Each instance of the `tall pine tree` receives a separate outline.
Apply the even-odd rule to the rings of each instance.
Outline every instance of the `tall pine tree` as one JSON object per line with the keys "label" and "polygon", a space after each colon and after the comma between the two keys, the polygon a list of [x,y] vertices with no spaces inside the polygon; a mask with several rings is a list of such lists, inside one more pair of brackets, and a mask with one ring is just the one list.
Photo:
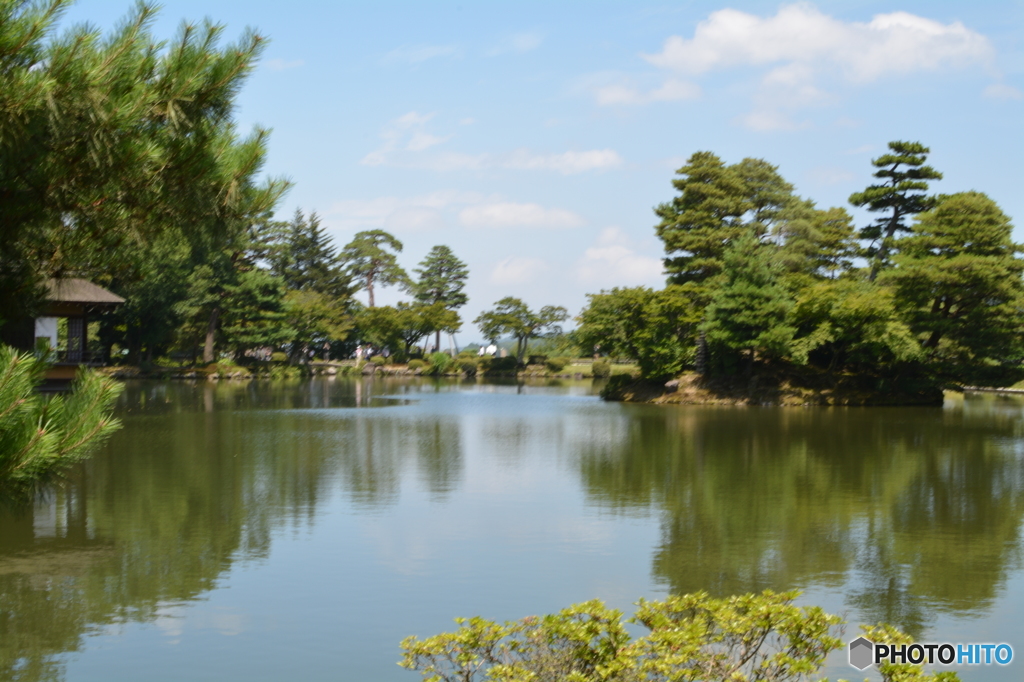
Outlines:
{"label": "tall pine tree", "polygon": [[862,229],[859,237],[870,242],[865,254],[871,259],[870,280],[874,281],[881,270],[889,265],[890,252],[894,249],[897,233],[907,233],[911,229],[906,219],[935,206],[935,198],[927,194],[929,180],[940,180],[944,176],[930,166],[924,165],[930,149],[917,142],[893,141],[888,144],[890,152],[871,161],[878,170],[874,174],[882,183],[869,186],[864,191],[852,194],[849,199],[851,204],[858,207],[866,206],[869,211],[883,214],[873,224]]}
{"label": "tall pine tree", "polygon": [[[439,306],[446,310],[454,311],[468,302],[468,296],[463,292],[469,273],[466,264],[457,258],[447,245],[438,245],[433,247],[414,272],[419,276],[412,289],[415,299],[425,306]],[[441,331],[439,327],[436,331],[435,347],[440,349],[440,337]]]}

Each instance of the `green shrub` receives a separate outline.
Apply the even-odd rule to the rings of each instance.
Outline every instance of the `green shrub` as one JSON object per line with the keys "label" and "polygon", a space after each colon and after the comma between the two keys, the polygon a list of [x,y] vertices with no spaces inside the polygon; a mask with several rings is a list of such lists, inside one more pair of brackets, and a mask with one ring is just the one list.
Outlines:
{"label": "green shrub", "polygon": [[[813,606],[801,607],[793,603],[799,592],[777,593],[767,592],[716,599],[704,593],[668,597],[663,601],[638,601],[635,616],[626,622],[622,613],[594,600],[571,606],[554,615],[532,616],[502,624],[479,617],[456,619],[460,630],[420,640],[414,636],[402,641],[403,658],[399,665],[422,672],[425,678],[442,682],[483,682],[487,680],[560,680],[638,682],[645,680],[759,680],[773,682],[804,679],[821,668],[830,652],[842,648],[842,619]],[[642,627],[647,634],[634,638],[627,627],[629,621]]]}
{"label": "green shrub", "polygon": [[271,354],[271,361],[278,363],[284,363],[288,362],[288,355],[284,352],[280,351],[276,351]]}
{"label": "green shrub", "polygon": [[545,365],[548,360],[548,355],[544,354],[532,354],[528,356],[527,365]]}
{"label": "green shrub", "polygon": [[476,358],[466,356],[457,358],[457,364],[461,371],[468,375],[474,375],[477,371],[477,362]]}
{"label": "green shrub", "polygon": [[571,359],[566,357],[553,357],[547,359],[544,364],[549,371],[553,373],[560,373],[571,361]]}
{"label": "green shrub", "polygon": [[611,362],[604,358],[593,361],[592,367],[592,373],[595,378],[608,378],[611,374]]}
{"label": "green shrub", "polygon": [[454,360],[447,353],[441,352],[436,352],[429,355],[429,360],[431,367],[431,372],[435,374],[444,374],[451,366]]}
{"label": "green shrub", "polygon": [[407,366],[409,370],[413,370],[422,369],[427,366],[426,362],[420,359],[414,359],[409,361]]}
{"label": "green shrub", "polygon": [[515,357],[511,356],[503,358],[493,358],[490,364],[490,370],[496,372],[506,372],[518,370],[518,363]]}
{"label": "green shrub", "polygon": [[370,358],[370,362],[376,366],[379,367],[386,365],[388,361],[388,359],[381,355],[376,355]]}

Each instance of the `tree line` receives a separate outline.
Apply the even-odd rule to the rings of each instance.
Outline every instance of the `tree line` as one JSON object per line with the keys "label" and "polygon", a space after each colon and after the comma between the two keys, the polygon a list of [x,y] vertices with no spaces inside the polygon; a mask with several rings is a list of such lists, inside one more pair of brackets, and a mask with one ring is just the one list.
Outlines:
{"label": "tree line", "polygon": [[804,366],[834,375],[843,373],[930,384],[1010,384],[1021,374],[1024,298],[1022,248],[1012,241],[1011,220],[990,197],[976,191],[930,195],[930,183],[943,175],[926,163],[930,149],[917,142],[893,141],[886,153],[873,160],[875,183],[850,196],[849,202],[878,216],[859,230],[845,208],[822,209],[797,194],[768,161],[748,158],[729,166],[710,151],[693,153],[672,182],[679,194],[654,209],[660,220],[655,229],[665,246],[666,287],[657,291],[646,287],[616,288],[589,295],[574,335],[580,346],[637,359],[646,378],[670,377],[691,368],[712,375],[753,373],[767,366]]}

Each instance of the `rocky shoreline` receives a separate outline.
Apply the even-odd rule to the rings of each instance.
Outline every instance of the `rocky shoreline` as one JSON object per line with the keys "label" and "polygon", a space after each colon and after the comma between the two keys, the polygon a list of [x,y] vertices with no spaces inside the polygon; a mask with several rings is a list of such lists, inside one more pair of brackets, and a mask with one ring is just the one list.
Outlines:
{"label": "rocky shoreline", "polygon": [[779,372],[769,372],[747,377],[722,377],[708,378],[695,374],[685,374],[666,383],[614,377],[600,394],[606,400],[639,403],[662,404],[742,406],[894,406],[898,405],[941,406],[944,398],[942,389],[936,386],[886,386],[876,378],[846,375],[831,377],[815,374],[783,374]]}

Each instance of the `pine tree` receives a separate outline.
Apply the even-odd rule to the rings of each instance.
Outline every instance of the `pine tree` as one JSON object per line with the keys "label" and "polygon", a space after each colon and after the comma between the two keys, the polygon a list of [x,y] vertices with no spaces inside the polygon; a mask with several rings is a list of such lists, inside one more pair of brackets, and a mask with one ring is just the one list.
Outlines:
{"label": "pine tree", "polygon": [[79,374],[73,393],[48,397],[38,391],[46,365],[29,354],[21,354],[0,345],[0,493],[20,495],[30,491],[36,484],[49,482],[57,478],[70,466],[83,459],[120,426],[119,421],[111,416],[110,411],[123,387],[120,383],[85,369]]}
{"label": "pine tree", "polygon": [[664,241],[666,250],[665,269],[672,283],[705,282],[721,270],[721,257],[728,243],[742,234],[740,218],[748,209],[744,201],[745,187],[742,178],[711,152],[697,152],[690,157],[686,165],[676,171],[681,178],[673,180],[673,185],[681,193],[671,201],[656,207],[655,214],[662,219],[656,227],[657,236]]}
{"label": "pine tree", "polygon": [[506,297],[496,302],[494,309],[482,312],[474,321],[485,338],[493,342],[503,336],[510,336],[517,340],[516,357],[521,365],[524,361],[525,353],[529,340],[545,334],[554,335],[561,333],[560,323],[568,319],[568,312],[562,306],[545,306],[538,312],[532,311],[522,300],[512,297]]}
{"label": "pine tree", "polygon": [[673,185],[681,193],[670,202],[658,206],[654,211],[662,220],[656,227],[656,233],[664,242],[667,256],[664,260],[670,283],[678,284],[707,282],[718,274],[723,266],[723,255],[733,241],[748,233],[763,238],[782,219],[797,201],[792,192],[794,188],[780,176],[776,167],[761,159],[745,158],[740,163],[727,166],[711,152],[697,152],[691,156],[686,165],[676,172],[683,177],[673,180]]}
{"label": "pine tree", "polygon": [[357,233],[351,242],[344,247],[341,254],[341,260],[347,264],[349,273],[362,284],[360,288],[366,289],[368,296],[368,304],[371,308],[375,306],[374,286],[409,285],[410,281],[407,274],[398,264],[395,254],[402,251],[402,243],[390,234],[382,230],[372,230]]}
{"label": "pine tree", "polygon": [[939,198],[937,205],[920,216],[910,235],[901,240],[899,253],[893,258],[895,267],[885,272],[878,282],[894,287],[897,300],[926,351],[938,362],[980,365],[987,363],[1005,364],[1018,362],[1022,351],[1021,333],[1024,329],[1024,295],[1022,247],[1012,241],[1012,223],[995,202],[980,192],[965,192]]}
{"label": "pine tree", "polygon": [[32,313],[40,301],[38,283],[48,277],[72,274],[89,277],[121,268],[131,245],[143,243],[168,230],[179,229],[191,239],[226,233],[234,221],[247,219],[269,209],[288,185],[281,181],[256,184],[265,154],[267,131],[258,128],[250,137],[239,137],[232,123],[235,96],[265,44],[262,36],[248,31],[237,44],[217,47],[223,28],[211,23],[184,25],[175,39],[166,43],[150,34],[156,9],[140,2],[118,29],[108,36],[85,24],[55,36],[55,24],[70,3],[65,0],[42,2],[0,2],[0,317],[8,319]]}
{"label": "pine tree", "polygon": [[851,269],[859,250],[852,218],[846,210],[841,208],[817,209],[810,200],[795,203],[783,216],[776,226],[775,235],[782,243],[779,256],[784,269],[799,279],[798,284],[809,284],[808,280],[825,278],[834,279]]}
{"label": "pine tree", "polygon": [[722,279],[707,310],[707,317],[704,327],[708,343],[737,351],[749,350],[751,368],[757,352],[777,357],[785,356],[789,351],[796,330],[787,321],[794,301],[780,281],[781,269],[775,257],[775,246],[760,242],[752,233],[736,241],[724,255]]}
{"label": "pine tree", "polygon": [[931,208],[935,205],[935,198],[926,194],[929,180],[942,180],[942,174],[931,167],[924,164],[930,149],[916,142],[894,141],[889,143],[890,152],[871,161],[877,169],[873,176],[882,179],[883,183],[870,186],[862,192],[852,194],[848,200],[856,207],[866,206],[869,211],[884,214],[873,224],[862,229],[859,237],[870,242],[865,254],[871,259],[870,281],[874,281],[881,269],[888,266],[890,253],[894,248],[897,233],[907,233],[911,229],[906,223],[907,218]]}
{"label": "pine tree", "polygon": [[336,249],[321,226],[319,216],[314,212],[305,218],[301,209],[297,209],[290,223],[284,224],[278,232],[268,255],[272,270],[283,278],[286,286],[292,290],[312,291],[336,298],[351,296],[351,280],[341,264]]}
{"label": "pine tree", "polygon": [[[419,276],[412,288],[415,299],[427,306],[440,306],[447,310],[454,311],[468,302],[468,297],[463,291],[469,272],[466,264],[457,258],[448,246],[438,245],[433,247],[426,257],[414,271]],[[436,331],[435,347],[440,348],[440,337],[441,331],[439,327]]]}

